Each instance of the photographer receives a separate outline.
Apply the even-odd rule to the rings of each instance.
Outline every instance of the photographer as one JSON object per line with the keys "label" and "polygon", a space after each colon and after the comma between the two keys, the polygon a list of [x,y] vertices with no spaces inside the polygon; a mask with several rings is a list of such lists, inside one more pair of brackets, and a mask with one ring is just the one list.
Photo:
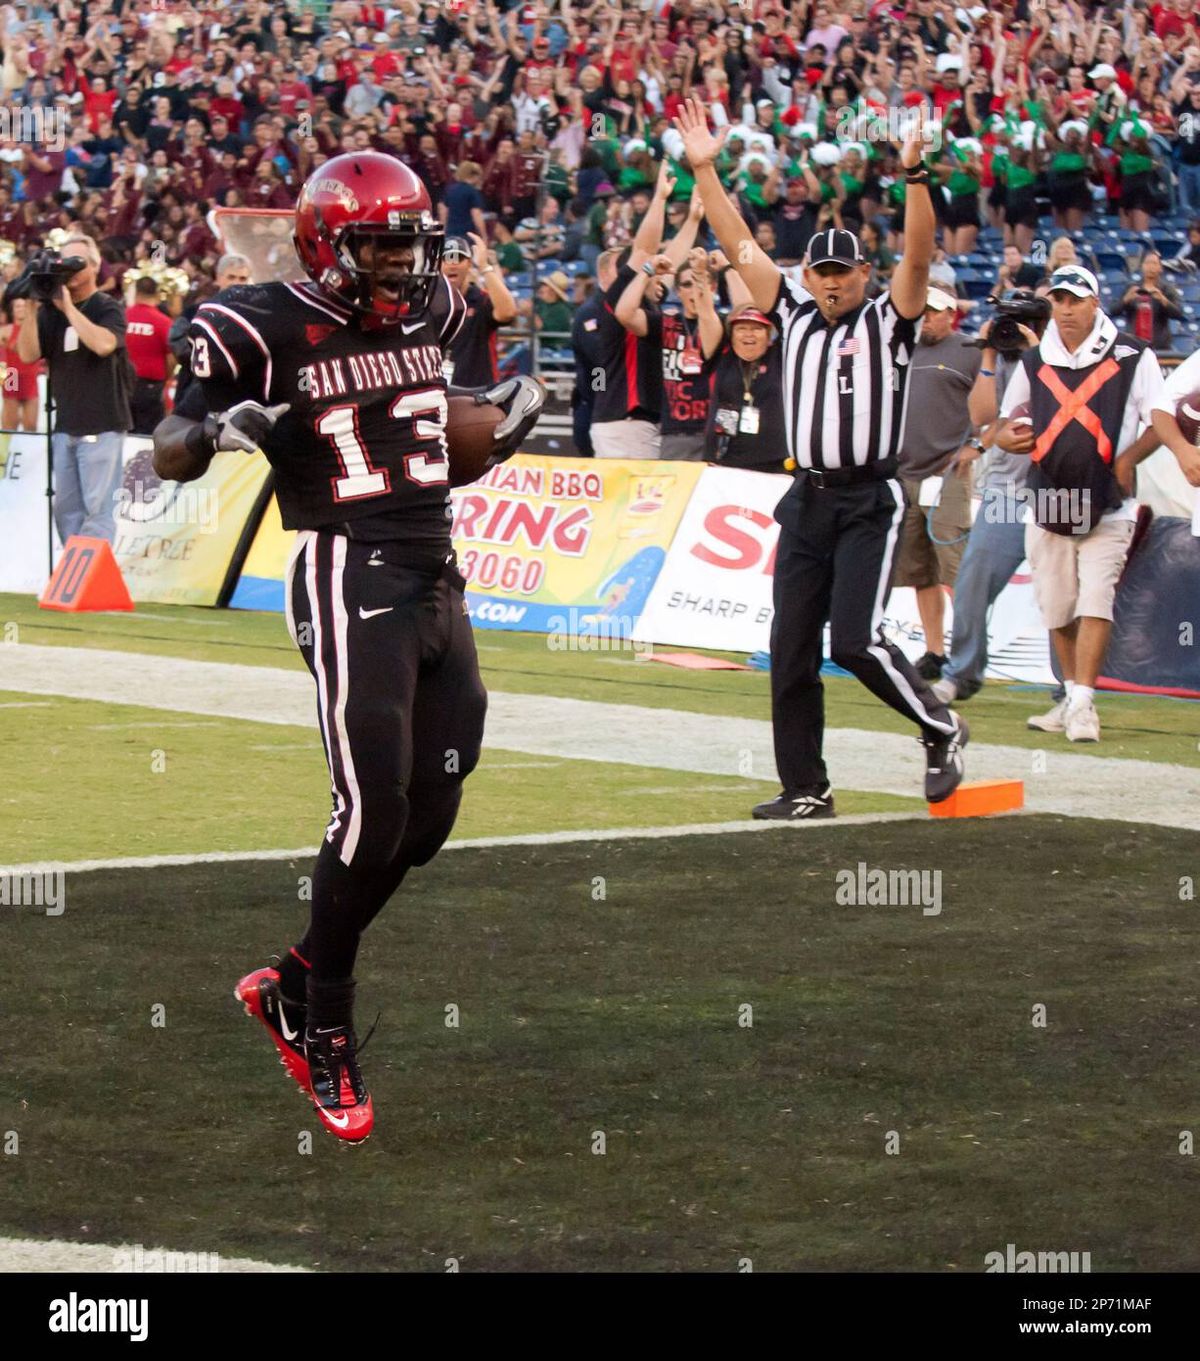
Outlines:
{"label": "photographer", "polygon": [[130,393],[132,373],[125,347],[126,318],[120,302],[96,289],[101,256],[95,242],[85,237],[70,237],[59,254],[43,251],[9,287],[7,297],[29,297],[32,325],[22,326],[17,349],[23,364],[45,357],[55,404],[55,423],[52,440],[55,489],[54,519],[63,544],[75,534],[114,540],[114,498],[122,477],[122,435],[131,428]]}
{"label": "photographer", "polygon": [[1026,529],[1026,554],[1032,567],[1035,595],[1063,670],[1067,698],[1029,724],[1043,732],[1065,732],[1069,741],[1099,741],[1101,727],[1094,705],[1094,689],[1111,633],[1116,587],[1133,539],[1137,505],[1130,493],[1134,466],[1160,443],[1150,423],[1153,409],[1164,401],[1164,379],[1151,347],[1123,331],[1101,310],[1096,276],[1079,265],[1058,268],[1048,283],[1052,317],[1040,344],[1025,353],[1005,391],[996,443],[1009,453],[1032,457],[1028,481],[1032,518]]}
{"label": "photographer", "polygon": [[978,480],[983,502],[972,524],[954,585],[952,642],[949,659],[933,689],[945,704],[969,699],[981,689],[988,661],[988,622],[991,608],[1025,558],[1025,528],[1023,517],[1028,458],[1002,450],[990,441],[995,432],[1000,399],[1027,346],[1037,346],[1050,314],[1049,304],[1023,289],[995,302],[996,316],[984,323],[978,337],[983,359],[967,402],[971,424],[980,431],[980,438],[969,442],[959,456],[962,463],[981,459]]}

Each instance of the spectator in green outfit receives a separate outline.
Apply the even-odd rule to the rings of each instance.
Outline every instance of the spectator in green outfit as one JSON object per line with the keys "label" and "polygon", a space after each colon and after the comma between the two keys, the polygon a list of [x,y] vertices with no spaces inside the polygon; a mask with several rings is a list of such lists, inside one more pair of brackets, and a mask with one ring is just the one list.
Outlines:
{"label": "spectator in green outfit", "polygon": [[538,286],[532,305],[527,302],[522,305],[527,314],[532,312],[535,328],[553,343],[564,343],[571,330],[572,312],[568,299],[570,280],[563,271],[555,271],[544,278]]}
{"label": "spectator in green outfit", "polygon": [[1156,205],[1156,164],[1149,147],[1149,129],[1138,120],[1122,121],[1114,148],[1117,152],[1121,191],[1120,205],[1120,219],[1122,226],[1138,233],[1148,232]]}

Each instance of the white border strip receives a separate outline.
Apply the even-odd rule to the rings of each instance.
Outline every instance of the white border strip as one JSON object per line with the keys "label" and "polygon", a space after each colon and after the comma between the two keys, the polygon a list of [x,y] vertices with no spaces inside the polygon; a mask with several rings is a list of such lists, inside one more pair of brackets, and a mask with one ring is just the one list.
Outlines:
{"label": "white border strip", "polygon": [[[664,839],[686,836],[762,832],[782,827],[829,828],[909,821],[930,821],[927,814],[923,811],[848,815],[827,819],[784,822],[771,820],[726,822],[654,827],[632,827],[543,833],[447,841],[442,851],[494,848],[513,846],[541,846],[621,840]],[[57,872],[79,873],[121,869],[149,869],[161,867],[248,861],[275,861],[314,858],[320,847],[311,846],[289,850],[209,852],[189,855],[166,855],[66,862],[38,862],[0,867],[0,874],[39,874]]]}

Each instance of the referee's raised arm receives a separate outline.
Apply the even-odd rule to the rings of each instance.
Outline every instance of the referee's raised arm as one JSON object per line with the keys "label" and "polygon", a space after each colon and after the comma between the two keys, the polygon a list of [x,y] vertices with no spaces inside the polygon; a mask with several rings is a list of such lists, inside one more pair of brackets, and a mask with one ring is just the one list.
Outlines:
{"label": "referee's raised arm", "polygon": [[936,220],[930,192],[930,173],[922,164],[925,135],[925,106],[921,104],[901,151],[901,162],[906,178],[906,194],[904,212],[904,253],[893,273],[889,290],[892,303],[900,316],[912,320],[922,317],[925,310],[930,267],[935,243]]}
{"label": "referee's raised arm", "polygon": [[[779,269],[761,249],[721,184],[715,169],[715,160],[726,138],[728,126],[715,136],[709,131],[707,112],[700,100],[693,96],[684,102],[674,122],[683,139],[690,167],[703,203],[705,215],[726,256],[749,289],[756,307],[769,313],[777,302],[782,275]],[[925,262],[926,274],[932,255],[932,225]]]}

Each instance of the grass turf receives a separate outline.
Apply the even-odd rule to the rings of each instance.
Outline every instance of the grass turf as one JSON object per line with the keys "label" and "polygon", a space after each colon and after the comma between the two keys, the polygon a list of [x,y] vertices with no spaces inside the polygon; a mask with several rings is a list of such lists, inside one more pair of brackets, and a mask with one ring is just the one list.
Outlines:
{"label": "grass turf", "polygon": [[[378,1136],[351,1150],[321,1133],[255,1024],[239,1016],[229,994],[237,976],[300,929],[299,865],[248,863],[69,876],[63,916],[4,909],[8,996],[21,999],[22,1025],[0,1030],[6,1073],[0,1128],[19,1131],[21,1153],[1,1160],[0,1232],[243,1255],[332,1269],[444,1270],[448,1256],[470,1269],[733,1269],[748,1256],[756,1269],[981,1270],[989,1250],[1091,1251],[1093,1270],[1196,1270],[1200,1190],[1178,1133],[1195,1125],[1195,906],[1179,902],[1179,876],[1197,871],[1192,834],[1035,816],[995,822],[780,829],[744,836],[449,852],[415,876],[372,927],[359,965],[361,1017],[385,1014],[363,1062],[377,1102]],[[858,864],[943,870],[943,910],[836,905],[835,874]],[[459,1028],[444,1024],[449,1003],[462,1009]],[[1037,1003],[1048,1009],[1045,1029],[1030,1024]],[[753,1028],[737,1024],[744,1003],[753,1006]],[[155,1003],[165,1006],[165,1027],[150,1025]],[[899,1133],[899,1153],[885,1153],[887,1131]]]}
{"label": "grass turf", "polygon": [[[542,694],[761,719],[770,718],[769,679],[763,672],[688,672],[641,661],[633,652],[550,651],[545,636],[482,630],[476,633],[484,679],[490,690]],[[280,614],[152,605],[128,615],[63,615],[39,610],[32,597],[0,594],[0,639],[38,644],[91,647],[303,670]],[[1102,694],[1099,701],[1105,735],[1097,754],[1200,767],[1196,702],[1153,697]],[[963,709],[970,719],[973,741],[1045,749],[1047,736],[1025,729],[1025,719],[1050,707],[1048,689],[991,683]],[[848,678],[833,676],[825,679],[827,726],[912,734],[912,726]]]}
{"label": "grass turf", "polygon": [[[329,779],[315,725],[313,729],[180,714],[138,707],[0,691],[0,748],[7,752],[5,787],[0,792],[0,864],[316,846],[329,808]],[[469,779],[455,838],[738,820],[747,818],[753,804],[778,793],[776,783],[621,764],[548,758],[486,747],[480,766]],[[923,811],[920,799],[838,790],[839,812]]]}

